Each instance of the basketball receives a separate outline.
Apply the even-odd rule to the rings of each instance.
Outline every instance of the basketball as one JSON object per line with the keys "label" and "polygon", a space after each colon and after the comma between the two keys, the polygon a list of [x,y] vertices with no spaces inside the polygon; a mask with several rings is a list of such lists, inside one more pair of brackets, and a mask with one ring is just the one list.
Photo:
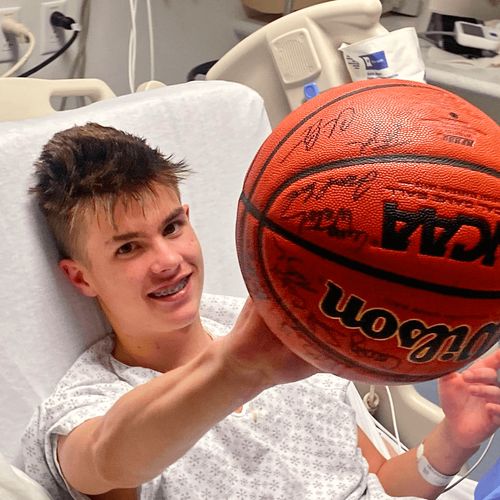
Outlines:
{"label": "basketball", "polygon": [[265,140],[247,172],[238,206],[236,241],[239,263],[248,291],[266,324],[289,349],[321,370],[354,380],[399,384],[422,382],[454,372],[486,352],[500,339],[500,271],[498,249],[500,238],[500,126],[473,105],[444,89],[411,81],[384,79],[351,83],[325,91],[288,115]]}

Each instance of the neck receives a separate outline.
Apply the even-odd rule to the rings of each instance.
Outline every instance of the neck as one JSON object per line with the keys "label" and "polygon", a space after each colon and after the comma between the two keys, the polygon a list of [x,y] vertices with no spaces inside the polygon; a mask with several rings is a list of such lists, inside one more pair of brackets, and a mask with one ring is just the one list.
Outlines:
{"label": "neck", "polygon": [[149,336],[145,335],[140,337],[125,334],[121,332],[116,332],[116,342],[113,355],[117,360],[130,366],[139,366],[152,369],[161,372],[166,372],[183,365],[208,347],[212,341],[208,333],[204,329],[199,318],[197,321],[182,329]]}

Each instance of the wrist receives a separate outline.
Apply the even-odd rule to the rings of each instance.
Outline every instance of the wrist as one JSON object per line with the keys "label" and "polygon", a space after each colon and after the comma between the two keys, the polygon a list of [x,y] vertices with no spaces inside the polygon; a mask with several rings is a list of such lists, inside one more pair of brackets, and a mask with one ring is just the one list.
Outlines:
{"label": "wrist", "polygon": [[457,437],[452,426],[445,417],[436,427],[430,435],[424,440],[425,450],[425,456],[430,465],[439,473],[446,476],[451,476],[455,475],[472,455],[476,452],[479,447],[475,446],[471,447],[463,445]]}
{"label": "wrist", "polygon": [[456,473],[447,475],[440,472],[430,463],[426,456],[424,442],[421,442],[416,451],[417,467],[418,471],[422,478],[428,483],[434,486],[443,487],[448,485],[456,474]]}
{"label": "wrist", "polygon": [[446,415],[437,427],[441,439],[445,445],[458,455],[470,457],[472,455],[479,449],[480,445],[470,444],[465,442],[458,436],[454,425],[450,422]]}
{"label": "wrist", "polygon": [[217,360],[221,377],[225,380],[229,387],[233,387],[239,399],[239,404],[244,404],[272,385],[267,380],[264,372],[258,368],[257,364],[248,364],[241,360],[232,351],[232,347],[227,336],[216,340],[213,344],[214,354]]}

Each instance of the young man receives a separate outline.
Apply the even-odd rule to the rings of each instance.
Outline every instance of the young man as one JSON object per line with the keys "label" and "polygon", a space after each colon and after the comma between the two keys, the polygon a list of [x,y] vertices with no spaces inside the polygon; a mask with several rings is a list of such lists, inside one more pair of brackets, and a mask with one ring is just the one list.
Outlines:
{"label": "young man", "polygon": [[[355,423],[354,413],[346,401],[347,381],[328,374],[322,374],[286,349],[264,325],[249,299],[233,327],[201,319],[199,310],[203,281],[203,265],[200,247],[189,221],[189,208],[181,204],[178,183],[187,170],[182,163],[174,163],[136,137],[94,123],[57,133],[44,148],[37,165],[35,193],[59,247],[61,270],[82,294],[97,299],[114,332],[84,353],[33,417],[24,439],[26,470],[57,498],[145,498],[226,499],[248,498],[297,499],[383,499],[388,495],[433,498],[443,491],[447,476],[452,476],[500,424],[499,352],[475,363],[469,370],[441,380],[441,404],[447,416],[424,441],[423,457],[417,459],[415,449],[386,461]],[[432,464],[423,471],[424,460]]]}

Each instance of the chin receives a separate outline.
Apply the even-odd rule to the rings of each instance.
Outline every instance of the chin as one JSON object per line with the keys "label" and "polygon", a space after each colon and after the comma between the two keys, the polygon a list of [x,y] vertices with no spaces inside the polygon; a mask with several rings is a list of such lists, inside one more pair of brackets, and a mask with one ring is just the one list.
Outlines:
{"label": "chin", "polygon": [[169,325],[173,325],[171,329],[182,329],[187,328],[194,323],[199,321],[200,315],[199,309],[200,307],[200,298],[192,299],[186,302],[183,306],[171,311],[167,312],[165,316],[166,321]]}

